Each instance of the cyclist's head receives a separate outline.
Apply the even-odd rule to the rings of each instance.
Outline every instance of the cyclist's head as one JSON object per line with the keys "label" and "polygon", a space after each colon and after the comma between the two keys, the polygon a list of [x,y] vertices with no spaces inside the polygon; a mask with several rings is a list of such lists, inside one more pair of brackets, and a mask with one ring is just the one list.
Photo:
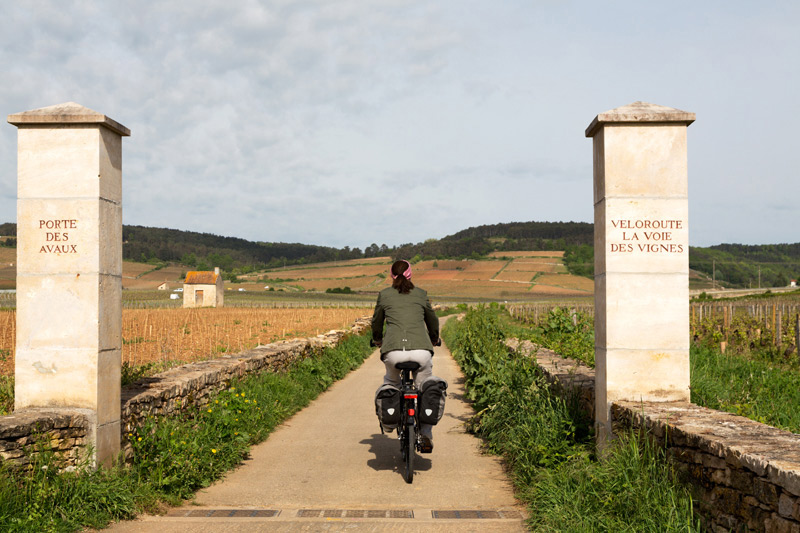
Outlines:
{"label": "cyclist's head", "polygon": [[414,287],[413,283],[410,281],[411,275],[411,266],[409,262],[404,260],[398,260],[393,263],[390,272],[393,280],[392,287],[402,294],[408,294]]}

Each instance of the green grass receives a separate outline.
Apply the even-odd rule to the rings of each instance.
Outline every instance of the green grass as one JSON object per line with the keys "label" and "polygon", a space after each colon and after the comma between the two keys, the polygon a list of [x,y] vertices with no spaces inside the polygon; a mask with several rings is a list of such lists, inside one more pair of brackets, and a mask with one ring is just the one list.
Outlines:
{"label": "green grass", "polygon": [[477,413],[470,425],[471,430],[486,439],[488,450],[502,456],[509,466],[518,495],[529,507],[529,526],[536,531],[614,532],[619,531],[643,532],[700,531],[699,524],[693,514],[692,499],[687,488],[678,482],[661,450],[632,435],[623,435],[607,451],[602,462],[595,455],[591,422],[580,414],[576,398],[563,398],[553,393],[533,360],[509,353],[503,344],[505,336],[519,333],[518,326],[512,327],[503,310],[496,306],[471,309],[462,321],[449,321],[442,334],[466,376],[468,398],[473,400]]}
{"label": "green grass", "polygon": [[788,368],[782,363],[772,363],[767,359],[725,355],[712,348],[694,346],[691,351],[691,401],[702,406],[741,415],[772,426],[800,433],[800,412],[797,408],[800,403],[800,372]]}
{"label": "green grass", "polygon": [[502,320],[507,324],[506,329],[515,337],[529,340],[553,351],[560,355],[580,361],[594,369],[595,364],[594,355],[594,328],[593,317],[586,313],[576,312],[566,307],[555,307],[549,311],[547,315],[541,318],[537,324],[524,324],[514,320],[507,314],[502,315]]}
{"label": "green grass", "polygon": [[468,308],[467,304],[463,303],[458,304],[453,306],[448,306],[440,308],[436,312],[437,317],[443,317],[451,315],[458,314],[466,312]]}
{"label": "green grass", "polygon": [[[770,346],[757,346],[739,353],[722,354],[714,343],[693,344],[690,351],[691,365],[691,402],[701,406],[736,414],[789,431],[800,433],[800,411],[796,407],[800,402],[800,370],[796,358],[788,360]],[[594,332],[591,317],[578,313],[576,325],[566,310],[556,308],[540,320],[539,324],[524,325],[503,314],[498,318],[509,335],[531,340],[560,354],[581,361],[594,368]]]}
{"label": "green grass", "polygon": [[14,401],[14,376],[0,376],[0,416],[7,415],[13,411]]}
{"label": "green grass", "polygon": [[641,439],[631,433],[618,436],[602,461],[598,461],[588,454],[574,455],[568,460],[550,469],[540,469],[537,478],[525,495],[531,502],[530,528],[535,531],[610,532],[645,532],[701,531],[700,525],[693,513],[693,503],[688,491],[676,478],[665,457],[663,450],[653,445],[649,439]]}
{"label": "green grass", "polygon": [[185,410],[181,416],[146,420],[140,428],[127,436],[133,447],[133,458],[130,464],[94,471],[84,467],[72,472],[59,472],[53,457],[42,453],[29,472],[15,471],[0,465],[0,531],[73,531],[86,527],[102,527],[111,521],[130,518],[143,511],[154,511],[165,502],[173,504],[192,497],[195,491],[210,484],[246,457],[250,446],[265,439],[278,424],[303,407],[334,382],[362,363],[372,350],[367,335],[346,337],[336,349],[328,349],[297,363],[287,373],[265,373],[233,383],[204,407]]}

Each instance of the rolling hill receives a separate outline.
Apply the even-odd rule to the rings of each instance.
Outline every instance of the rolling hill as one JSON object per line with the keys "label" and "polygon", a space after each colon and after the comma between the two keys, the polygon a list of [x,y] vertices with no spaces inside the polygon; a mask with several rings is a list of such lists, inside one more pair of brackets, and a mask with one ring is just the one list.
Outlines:
{"label": "rolling hill", "polygon": [[[337,248],[296,243],[252,242],[244,239],[170,229],[123,225],[123,258],[144,263],[179,263],[185,266],[179,268],[203,270],[218,266],[229,275],[242,275],[261,270],[332,262],[355,261],[383,257],[397,257],[423,261],[461,259],[476,260],[514,251],[564,251],[562,261],[567,271],[578,276],[592,277],[593,271],[593,224],[581,222],[532,222],[504,223],[471,227],[440,239],[430,239],[422,243],[393,246],[372,244],[364,249],[347,247]],[[715,280],[716,284],[729,287],[782,286],[800,277],[800,244],[753,245],[723,244],[705,248],[690,247],[690,267],[696,274],[697,281],[706,278]],[[0,257],[0,288],[14,282],[13,268]],[[0,224],[0,236],[11,245],[15,245],[16,225],[12,223]]]}

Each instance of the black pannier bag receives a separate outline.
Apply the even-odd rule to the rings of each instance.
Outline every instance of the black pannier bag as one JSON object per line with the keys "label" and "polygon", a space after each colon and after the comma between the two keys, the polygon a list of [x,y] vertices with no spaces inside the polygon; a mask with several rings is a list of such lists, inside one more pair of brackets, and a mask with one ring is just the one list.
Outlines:
{"label": "black pannier bag", "polygon": [[400,424],[401,406],[401,391],[396,387],[390,384],[383,384],[377,390],[375,396],[375,409],[381,425],[384,429],[391,430],[396,428]]}
{"label": "black pannier bag", "polygon": [[441,378],[436,376],[432,376],[424,381],[420,387],[419,412],[419,419],[421,423],[435,425],[439,422],[443,415],[445,406],[446,390],[448,386],[447,382]]}

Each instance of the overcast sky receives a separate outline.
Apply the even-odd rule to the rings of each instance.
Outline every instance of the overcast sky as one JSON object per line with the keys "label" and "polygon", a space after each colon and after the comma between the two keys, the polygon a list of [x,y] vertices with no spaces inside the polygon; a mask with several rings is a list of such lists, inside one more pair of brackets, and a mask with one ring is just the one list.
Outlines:
{"label": "overcast sky", "polygon": [[[760,244],[800,241],[800,150],[796,134],[800,121],[800,1],[703,1],[363,0],[19,1],[0,4],[0,102],[3,116],[71,100],[105,114],[133,130],[123,141],[123,223],[206,232],[249,239],[364,248],[372,243],[393,245],[439,238],[470,226],[516,221],[592,221],[592,143],[583,132],[598,113],[640,100],[694,112],[698,119],[689,127],[690,243],[700,246],[729,242]],[[16,127],[0,127],[0,222],[15,221],[16,183]]]}

